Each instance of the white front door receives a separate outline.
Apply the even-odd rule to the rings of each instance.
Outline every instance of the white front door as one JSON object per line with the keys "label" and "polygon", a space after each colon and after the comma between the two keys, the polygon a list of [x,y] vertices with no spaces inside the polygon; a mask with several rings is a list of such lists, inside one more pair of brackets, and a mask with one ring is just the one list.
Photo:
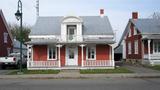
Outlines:
{"label": "white front door", "polygon": [[78,66],[78,48],[76,47],[67,47],[66,50],[66,65],[69,66]]}

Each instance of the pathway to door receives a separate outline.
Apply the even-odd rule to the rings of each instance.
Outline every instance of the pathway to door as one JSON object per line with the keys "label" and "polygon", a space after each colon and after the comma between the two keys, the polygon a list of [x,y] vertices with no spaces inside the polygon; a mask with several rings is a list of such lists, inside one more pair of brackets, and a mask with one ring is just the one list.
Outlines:
{"label": "pathway to door", "polygon": [[80,74],[79,70],[69,70],[65,69],[67,70],[61,70],[61,72],[57,75],[61,76],[70,77],[72,76],[73,78],[79,76]]}

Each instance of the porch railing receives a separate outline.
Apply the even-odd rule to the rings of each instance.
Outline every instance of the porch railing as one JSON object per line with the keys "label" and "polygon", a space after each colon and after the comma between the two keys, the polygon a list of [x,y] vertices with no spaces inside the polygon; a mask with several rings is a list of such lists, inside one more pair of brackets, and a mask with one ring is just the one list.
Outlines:
{"label": "porch railing", "polygon": [[[160,60],[160,54],[150,54],[150,59],[156,60]],[[144,57],[144,59],[149,59],[149,55],[147,54],[145,54]]]}
{"label": "porch railing", "polygon": [[34,68],[45,68],[58,67],[58,61],[27,61],[27,67]]}
{"label": "porch railing", "polygon": [[110,66],[114,66],[114,60],[87,60],[85,61],[84,62],[84,67],[99,67]]}

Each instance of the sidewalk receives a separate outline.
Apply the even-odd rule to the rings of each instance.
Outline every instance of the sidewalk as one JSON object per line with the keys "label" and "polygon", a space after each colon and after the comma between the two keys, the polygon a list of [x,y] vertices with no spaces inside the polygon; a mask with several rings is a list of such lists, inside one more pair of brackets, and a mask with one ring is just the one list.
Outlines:
{"label": "sidewalk", "polygon": [[131,73],[133,74],[39,74],[23,75],[0,75],[0,79],[86,79],[101,78],[160,78],[160,73],[138,73],[140,74],[136,73]]}
{"label": "sidewalk", "polygon": [[30,74],[26,75],[28,74],[22,75],[0,75],[0,79],[89,79],[98,78],[96,79],[101,78],[160,78],[160,71],[154,70],[140,66],[135,66],[127,65],[122,66],[134,72],[136,73],[129,73],[113,74],[81,74],[80,75],[79,70],[63,70],[58,74]]}

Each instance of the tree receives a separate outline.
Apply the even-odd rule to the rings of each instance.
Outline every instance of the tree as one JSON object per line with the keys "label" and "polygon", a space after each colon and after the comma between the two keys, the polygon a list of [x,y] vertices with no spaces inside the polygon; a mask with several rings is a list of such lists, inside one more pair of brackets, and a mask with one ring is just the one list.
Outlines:
{"label": "tree", "polygon": [[[18,40],[20,41],[21,36],[20,33],[20,26],[16,24],[10,24],[8,25],[11,31],[13,37]],[[31,27],[26,25],[23,25],[22,34],[22,43],[26,42],[30,40],[28,37],[29,34],[31,30]]]}

